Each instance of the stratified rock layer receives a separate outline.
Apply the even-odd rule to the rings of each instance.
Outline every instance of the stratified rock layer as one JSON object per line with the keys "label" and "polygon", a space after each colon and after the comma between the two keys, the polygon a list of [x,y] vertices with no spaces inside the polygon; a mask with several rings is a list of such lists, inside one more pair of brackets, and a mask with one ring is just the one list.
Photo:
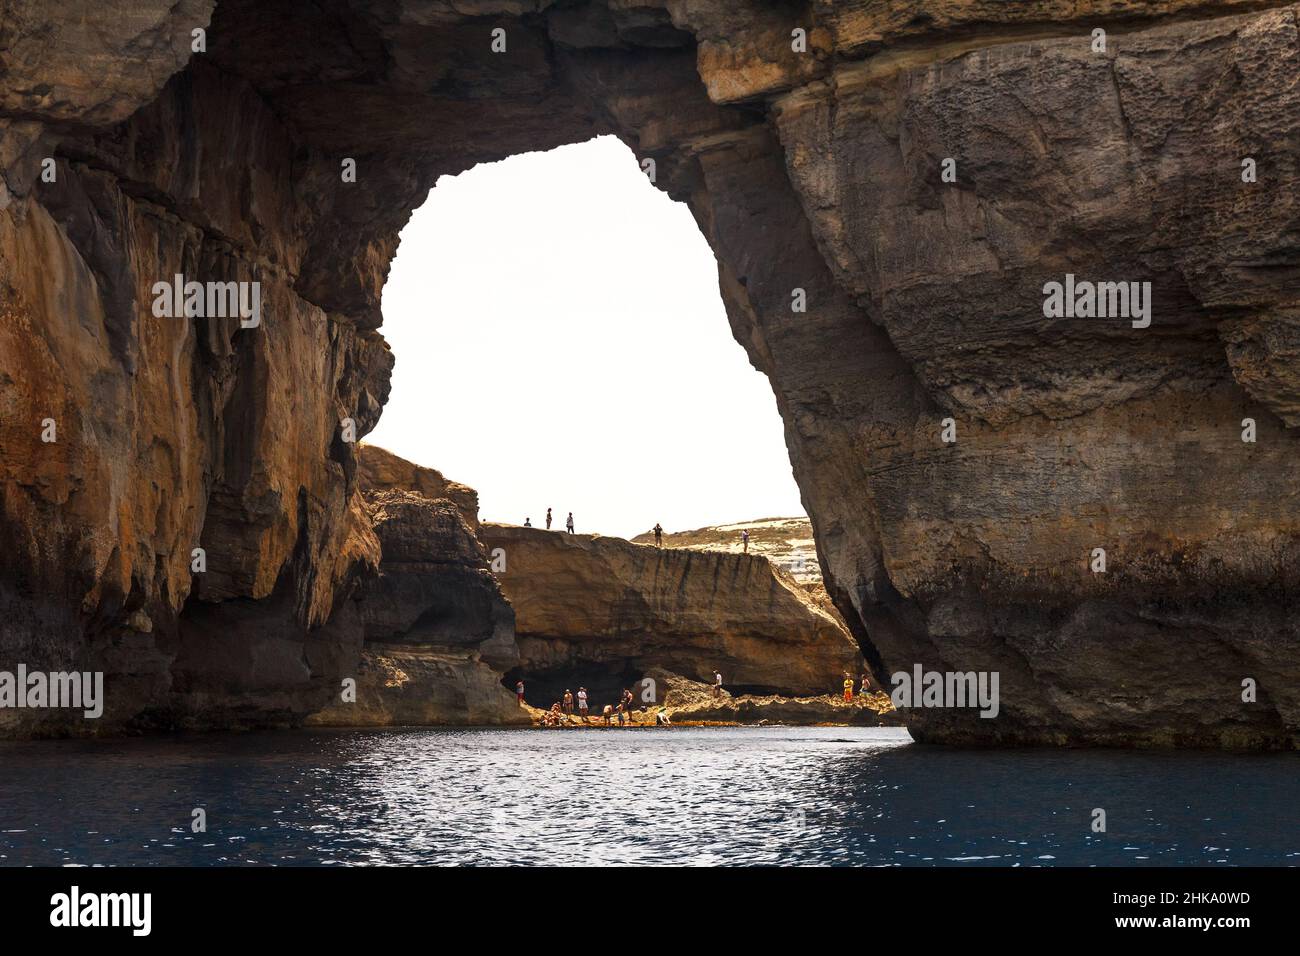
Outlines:
{"label": "stratified rock layer", "polygon": [[[1300,325],[1300,49],[1295,5],[1239,0],[762,3],[752,0],[370,2],[262,0],[10,0],[0,25],[0,664],[105,669],[109,710],[95,729],[53,713],[29,717],[43,727],[85,732],[111,726],[294,719],[354,665],[362,639],[356,587],[378,564],[342,422],[364,436],[384,404],[392,359],[378,333],[380,292],[400,228],[439,175],[518,152],[614,132],[656,165],[655,184],[688,203],[715,252],[732,330],[774,389],[828,589],[880,679],[911,669],[998,671],[1003,700],[996,720],[955,708],[912,711],[908,728],[924,740],[1295,747],[1300,740],[1300,652],[1296,333]],[[153,317],[150,287],[174,275],[263,282],[264,322]],[[1153,284],[1153,320],[1043,317],[1042,287],[1065,277]],[[208,570],[192,573],[192,549],[202,546]],[[344,160],[356,160],[356,182],[341,181]]]}
{"label": "stratified rock layer", "polygon": [[575,690],[579,684],[602,689],[611,679],[629,684],[656,667],[700,681],[712,682],[715,669],[723,674],[725,684],[780,694],[817,694],[839,687],[845,670],[858,675],[864,662],[844,628],[803,592],[796,582],[759,556],[661,549],[608,537],[581,535],[487,523],[480,532],[487,548],[503,553],[506,567],[498,579],[515,612],[520,672],[528,683],[548,687],[558,679]]}

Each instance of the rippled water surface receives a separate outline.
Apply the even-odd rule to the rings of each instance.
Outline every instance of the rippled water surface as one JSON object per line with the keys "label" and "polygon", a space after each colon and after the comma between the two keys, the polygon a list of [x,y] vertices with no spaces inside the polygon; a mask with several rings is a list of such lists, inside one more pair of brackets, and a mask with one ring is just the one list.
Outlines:
{"label": "rippled water surface", "polygon": [[[1300,756],[1030,750],[990,752],[919,747],[902,730],[829,728],[682,729],[630,731],[441,730],[307,731],[103,741],[0,743],[0,864],[714,864],[1017,865],[1300,864]],[[191,833],[192,809],[206,809],[207,833]],[[1107,811],[1107,833],[1091,832],[1092,808]]]}

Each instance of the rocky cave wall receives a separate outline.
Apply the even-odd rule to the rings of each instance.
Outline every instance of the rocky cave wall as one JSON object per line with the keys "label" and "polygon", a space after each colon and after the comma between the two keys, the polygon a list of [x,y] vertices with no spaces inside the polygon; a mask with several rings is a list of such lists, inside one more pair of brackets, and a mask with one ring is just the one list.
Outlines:
{"label": "rocky cave wall", "polygon": [[[377,572],[378,542],[365,519],[345,418],[364,436],[384,405],[392,359],[379,333],[381,289],[400,229],[440,174],[610,131],[655,165],[657,185],[689,204],[718,258],[720,285],[735,336],[773,385],[828,588],[879,677],[910,668],[999,671],[1002,702],[997,720],[954,708],[912,710],[908,726],[920,740],[1295,747],[1300,719],[1296,493],[1297,181],[1300,63],[1296,6],[1264,2],[908,0],[734,0],[325,0],[309,5],[281,0],[12,0],[0,14],[0,642],[4,662],[106,669],[111,690],[103,727],[288,720],[324,702],[361,647],[360,586]],[[153,317],[150,287],[178,272],[190,278],[260,280],[263,323]],[[1044,318],[1042,286],[1065,277],[1153,283],[1153,320]],[[1107,549],[1106,573],[1090,570],[1093,549]],[[208,569],[192,573],[192,548],[203,547]],[[1255,160],[1258,182],[1242,182],[1243,158]],[[1242,419],[1255,419],[1258,440],[1242,442]],[[41,441],[45,419],[57,422],[58,442]],[[346,158],[356,160],[357,182],[339,178]]]}

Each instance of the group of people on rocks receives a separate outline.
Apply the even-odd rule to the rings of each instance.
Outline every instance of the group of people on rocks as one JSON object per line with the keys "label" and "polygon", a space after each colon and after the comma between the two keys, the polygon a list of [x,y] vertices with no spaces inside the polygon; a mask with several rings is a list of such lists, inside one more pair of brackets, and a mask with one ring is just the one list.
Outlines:
{"label": "group of people on rocks", "polygon": [[[588,690],[580,685],[576,695],[567,687],[560,700],[555,701],[542,717],[543,726],[558,726],[574,723],[575,715],[584,724],[589,723],[590,710]],[[620,727],[632,722],[635,699],[631,690],[626,688],[621,693],[619,702],[615,704],[606,704],[597,718],[607,726],[612,726],[615,720]],[[655,724],[662,726],[672,725],[665,707],[661,707],[655,716]],[[525,682],[521,679],[516,682],[517,701],[520,707],[524,706]],[[649,708],[642,706],[642,712],[646,712]]]}
{"label": "group of people on rocks", "polygon": [[[569,511],[566,521],[566,529],[567,533],[571,534],[575,533],[575,527],[573,513]],[[551,529],[553,521],[552,509],[548,507],[546,512],[545,525],[547,530]],[[532,528],[530,517],[526,517],[524,527]]]}
{"label": "group of people on rocks", "polygon": [[[657,522],[652,530],[655,538],[655,547],[662,548],[663,527]],[[742,529],[740,534],[743,552],[748,554],[749,534],[748,529]]]}
{"label": "group of people on rocks", "polygon": [[[589,723],[590,712],[589,693],[585,686],[580,686],[576,695],[567,687],[560,700],[555,701],[542,717],[542,724],[549,727],[573,724],[575,715],[584,724]],[[615,720],[620,727],[632,722],[632,714],[635,708],[635,699],[631,689],[623,688],[618,704],[606,704],[597,718],[610,727]],[[853,702],[855,691],[855,678],[846,670],[843,674],[843,701],[849,703]],[[714,670],[711,688],[713,698],[720,697],[723,687],[721,671]],[[858,684],[858,694],[865,696],[872,691],[871,680],[868,674],[863,673]],[[666,709],[661,706],[655,717],[655,724],[662,726],[672,725]],[[520,678],[516,683],[517,702],[520,707],[525,706],[525,683]],[[647,713],[648,707],[642,706],[641,711]]]}
{"label": "group of people on rocks", "polygon": [[[656,547],[663,548],[662,540],[664,531],[660,523],[656,522],[653,531]],[[740,534],[743,552],[748,554],[749,534],[748,529],[743,529]],[[569,512],[566,521],[566,531],[571,534],[575,533],[573,513]],[[552,509],[548,508],[546,512],[545,525],[547,531],[551,529],[553,520]],[[523,527],[532,528],[531,517],[526,517]]]}

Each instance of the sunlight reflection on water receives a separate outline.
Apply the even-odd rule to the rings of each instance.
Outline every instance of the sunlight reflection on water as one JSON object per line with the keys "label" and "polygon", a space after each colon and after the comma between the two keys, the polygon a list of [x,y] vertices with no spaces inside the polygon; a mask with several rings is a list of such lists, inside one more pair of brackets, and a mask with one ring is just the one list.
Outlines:
{"label": "sunlight reflection on water", "polygon": [[[1299,864],[1300,756],[1096,751],[967,751],[915,746],[902,730],[869,728],[681,728],[633,731],[432,730],[302,731],[101,741],[0,743],[0,864],[707,864],[1008,865]],[[1090,832],[1091,808],[1106,807],[1109,833]],[[206,809],[208,833],[190,832],[191,810]]]}

